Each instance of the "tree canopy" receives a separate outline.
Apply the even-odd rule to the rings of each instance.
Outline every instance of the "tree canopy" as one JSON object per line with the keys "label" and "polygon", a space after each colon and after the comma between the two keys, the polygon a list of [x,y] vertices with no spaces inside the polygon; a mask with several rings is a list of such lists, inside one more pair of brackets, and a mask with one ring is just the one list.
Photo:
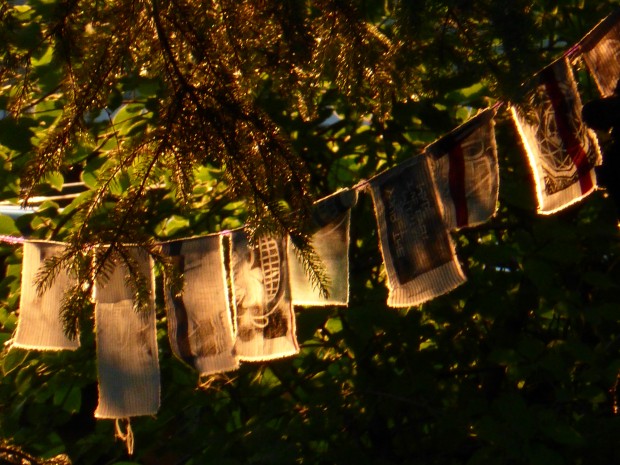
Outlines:
{"label": "tree canopy", "polygon": [[[136,445],[134,457],[128,457],[110,422],[92,418],[97,398],[92,309],[88,294],[94,266],[79,257],[98,244],[121,256],[126,243],[138,244],[157,256],[156,241],[207,234],[248,225],[254,236],[272,232],[290,234],[303,251],[311,278],[320,284],[324,278],[307,237],[311,202],[368,178],[407,159],[482,109],[500,102],[521,102],[536,72],[560,56],[620,4],[616,1],[443,0],[439,1],[269,0],[260,1],[4,0],[0,3],[0,201],[35,206],[21,215],[0,215],[0,233],[67,242],[64,260],[83,278],[64,314],[69,333],[80,327],[81,348],[74,352],[48,353],[5,348],[0,361],[0,438],[48,460],[62,453],[78,464],[320,463],[527,464],[614,463],[620,454],[618,405],[620,253],[614,207],[602,190],[555,216],[538,216],[531,174],[508,113],[501,111],[495,116],[501,180],[498,215],[481,226],[452,233],[468,282],[450,293],[413,309],[386,308],[386,282],[370,198],[362,194],[352,213],[350,264],[350,306],[296,309],[300,355],[270,363],[247,363],[227,376],[204,379],[170,354],[162,297],[157,295],[158,334],[162,380],[162,403],[158,416],[132,419]],[[19,316],[21,249],[0,243],[0,342],[9,342]],[[582,63],[574,62],[583,100],[597,97],[596,89]]]}

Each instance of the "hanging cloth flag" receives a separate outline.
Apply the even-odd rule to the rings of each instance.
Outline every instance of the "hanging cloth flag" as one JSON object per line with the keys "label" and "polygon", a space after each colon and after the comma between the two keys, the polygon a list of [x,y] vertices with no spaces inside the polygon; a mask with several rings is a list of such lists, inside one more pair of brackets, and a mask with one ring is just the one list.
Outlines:
{"label": "hanging cloth flag", "polygon": [[444,220],[448,229],[456,229],[469,226],[474,226],[485,222],[495,214],[497,207],[499,184],[497,149],[495,140],[494,123],[495,109],[489,109],[482,112],[437,141],[426,147],[425,152],[429,156],[437,190],[443,206]]}
{"label": "hanging cloth flag", "polygon": [[599,90],[604,97],[608,97],[614,94],[620,79],[620,10],[617,10],[599,23],[579,42],[578,48]]}
{"label": "hanging cloth flag", "polygon": [[60,243],[37,241],[25,241],[23,245],[23,258],[19,318],[15,336],[12,345],[20,348],[40,350],[61,350],[65,349],[74,350],[79,347],[79,339],[71,340],[65,335],[60,315],[61,305],[65,292],[75,283],[75,279],[65,268],[59,271],[50,286],[39,292],[35,283],[37,275],[46,259],[62,254],[65,246]]}
{"label": "hanging cloth flag", "polygon": [[286,251],[286,238],[258,237],[256,245],[250,245],[246,233],[242,230],[231,232],[231,258],[233,293],[236,306],[237,336],[235,344],[235,352],[241,360],[254,361],[263,361],[296,354],[299,350],[295,332],[295,317],[291,300]]}
{"label": "hanging cloth flag", "polygon": [[453,244],[443,221],[441,207],[430,170],[428,156],[415,156],[406,162],[376,176],[369,181],[379,229],[381,248],[387,273],[389,293],[388,305],[392,307],[404,307],[415,306],[450,291],[465,281],[464,277],[456,256]]}
{"label": "hanging cloth flag", "polygon": [[237,369],[239,365],[238,359],[233,353],[234,340],[222,246],[222,236],[217,235],[168,242],[162,245],[162,252],[171,257],[175,266],[183,278],[183,291],[181,295],[174,295],[170,286],[165,291],[168,320],[168,333],[173,353],[180,359],[197,369],[202,376]]}
{"label": "hanging cloth flag", "polygon": [[311,238],[311,243],[318,257],[324,266],[329,281],[326,286],[329,293],[327,297],[322,294],[318,286],[314,286],[305,272],[301,259],[297,254],[294,246],[289,239],[288,244],[288,259],[292,300],[294,305],[316,306],[337,305],[348,306],[349,292],[349,245],[350,211],[357,201],[357,190],[347,189],[335,193],[321,200],[314,205],[313,215],[314,231]]}
{"label": "hanging cloth flag", "polygon": [[538,212],[542,214],[550,214],[561,210],[585,197],[596,188],[594,166],[600,163],[601,156],[596,137],[582,122],[581,113],[582,105],[572,71],[566,58],[562,58],[545,68],[539,75],[539,83],[530,96],[530,101],[527,108],[512,106],[511,112],[525,148],[535,181],[538,201]]}
{"label": "hanging cloth flag", "polygon": [[[119,258],[114,263],[114,267],[108,279],[97,278],[95,286],[95,318],[97,345],[97,363],[99,387],[99,401],[95,414],[95,418],[125,418],[136,416],[157,414],[160,398],[160,380],[156,334],[154,300],[147,311],[134,309],[133,293],[129,285],[130,277],[123,261]],[[136,261],[143,276],[149,279],[152,290],[153,281],[151,260],[147,253],[136,248],[130,251],[132,258]]]}

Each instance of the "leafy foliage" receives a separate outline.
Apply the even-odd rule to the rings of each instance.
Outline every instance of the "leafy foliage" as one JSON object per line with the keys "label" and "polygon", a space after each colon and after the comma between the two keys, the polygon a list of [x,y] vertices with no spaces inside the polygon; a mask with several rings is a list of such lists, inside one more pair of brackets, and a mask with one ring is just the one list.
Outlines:
{"label": "leafy foliage", "polygon": [[[0,2],[0,109],[0,199],[12,202],[28,200],[38,208],[17,218],[0,215],[0,232],[67,241],[66,254],[46,270],[52,277],[60,264],[70,264],[91,285],[95,268],[104,276],[111,257],[128,257],[122,244],[137,243],[156,255],[155,241],[251,225],[256,235],[272,230],[294,234],[303,245],[310,201],[366,179],[420,152],[422,147],[497,100],[518,102],[532,74],[570,47],[619,2],[462,0],[381,2],[339,0],[239,2],[34,0],[27,2]],[[76,464],[251,463],[598,464],[618,461],[618,402],[620,277],[618,232],[611,203],[601,191],[565,212],[549,217],[537,217],[529,172],[508,115],[500,111],[496,120],[501,173],[499,214],[491,222],[453,235],[469,282],[453,292],[415,309],[387,309],[385,281],[369,195],[362,195],[352,215],[351,302],[349,308],[297,309],[300,356],[267,364],[246,364],[237,372],[205,382],[170,354],[161,295],[157,295],[163,404],[157,418],[135,418],[136,453],[127,459],[122,443],[114,440],[114,424],[92,419],[97,397],[91,305],[78,288],[66,308],[67,328],[80,329],[81,348],[75,352],[39,353],[6,348],[0,360],[0,436],[47,460],[64,452]],[[0,342],[9,341],[19,315],[20,248],[0,244]],[[580,89],[586,100],[595,94],[586,72],[580,69]],[[80,193],[66,195],[74,181],[85,184]],[[321,265],[308,260],[319,282]]]}

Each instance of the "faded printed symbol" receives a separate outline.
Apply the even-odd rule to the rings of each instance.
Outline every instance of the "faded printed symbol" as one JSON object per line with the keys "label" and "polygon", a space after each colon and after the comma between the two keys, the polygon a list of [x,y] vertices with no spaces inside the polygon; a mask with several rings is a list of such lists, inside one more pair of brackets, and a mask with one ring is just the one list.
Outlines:
{"label": "faded printed symbol", "polygon": [[237,306],[238,336],[241,340],[250,341],[257,337],[274,338],[286,336],[289,325],[288,320],[284,314],[286,307],[283,279],[285,274],[283,255],[283,241],[270,238],[260,238],[256,247],[250,247],[246,241],[240,242],[233,252],[235,267],[235,287]]}

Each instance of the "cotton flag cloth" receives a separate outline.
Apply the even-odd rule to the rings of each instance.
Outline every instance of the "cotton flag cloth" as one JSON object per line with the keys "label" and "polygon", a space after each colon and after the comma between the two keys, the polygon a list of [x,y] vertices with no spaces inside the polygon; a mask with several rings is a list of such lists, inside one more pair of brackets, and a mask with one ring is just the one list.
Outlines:
{"label": "cotton flag cloth", "polygon": [[[97,344],[97,363],[99,387],[99,402],[94,416],[98,418],[113,418],[117,419],[145,415],[153,415],[157,413],[160,400],[160,382],[154,301],[151,301],[150,309],[137,311],[134,307],[133,294],[129,285],[129,278],[127,268],[123,261],[119,259],[114,264],[114,269],[107,279],[98,278],[95,287],[95,317]],[[137,263],[141,273],[153,283],[152,262],[147,253],[135,247],[130,253]]]}
{"label": "cotton flag cloth", "polygon": [[250,245],[247,235],[242,229],[231,233],[231,256],[232,278],[237,324],[237,338],[235,344],[235,352],[241,360],[254,361],[261,361],[284,357],[296,354],[299,350],[295,332],[295,317],[290,292],[285,238],[264,237],[258,238],[256,244]]}
{"label": "cotton flag cloth", "polygon": [[563,58],[550,65],[540,73],[538,85],[532,93],[527,107],[511,107],[512,115],[524,145],[535,180],[539,214],[550,214],[561,210],[585,197],[596,188],[594,166],[600,163],[601,156],[596,137],[583,123],[581,116],[582,105],[575,81],[567,59]]}
{"label": "cotton flag cloth", "polygon": [[288,259],[292,298],[293,305],[312,306],[339,305],[348,306],[349,294],[349,246],[350,212],[357,200],[357,191],[349,189],[338,192],[317,202],[314,206],[313,215],[314,231],[311,238],[311,244],[324,267],[328,278],[327,289],[329,293],[327,297],[323,295],[318,287],[314,285],[305,272],[301,259],[298,255],[292,242],[288,241]]}
{"label": "cotton flag cloth", "polygon": [[183,278],[183,293],[175,296],[170,287],[165,290],[168,320],[168,333],[173,353],[179,358],[197,369],[201,375],[206,375],[233,370],[239,367],[238,359],[233,352],[234,339],[222,245],[222,236],[218,235],[169,242],[162,245],[163,253],[169,255]]}
{"label": "cotton flag cloth", "polygon": [[474,226],[485,222],[495,214],[497,206],[499,183],[497,149],[495,140],[494,123],[495,110],[489,109],[477,115],[439,140],[427,147],[425,151],[429,157],[439,196],[442,202],[445,222],[449,229],[456,229],[469,226]]}
{"label": "cotton flag cloth", "polygon": [[405,307],[414,306],[448,292],[464,282],[465,278],[458,262],[452,242],[443,220],[441,206],[429,166],[429,159],[425,156],[417,156],[369,180],[378,224],[381,248],[387,273],[389,293],[387,304],[392,307]]}
{"label": "cotton flag cloth", "polygon": [[47,350],[61,350],[65,349],[74,350],[79,346],[79,339],[71,340],[65,334],[60,316],[61,304],[65,293],[75,282],[75,278],[65,269],[60,270],[51,285],[41,293],[37,289],[36,278],[45,260],[61,254],[65,246],[59,243],[36,241],[26,241],[23,245],[23,256],[19,318],[15,336],[12,346],[26,349]]}
{"label": "cotton flag cloth", "polygon": [[580,41],[579,46],[583,58],[599,90],[604,98],[613,95],[620,78],[620,10],[617,10],[602,21],[594,28]]}

